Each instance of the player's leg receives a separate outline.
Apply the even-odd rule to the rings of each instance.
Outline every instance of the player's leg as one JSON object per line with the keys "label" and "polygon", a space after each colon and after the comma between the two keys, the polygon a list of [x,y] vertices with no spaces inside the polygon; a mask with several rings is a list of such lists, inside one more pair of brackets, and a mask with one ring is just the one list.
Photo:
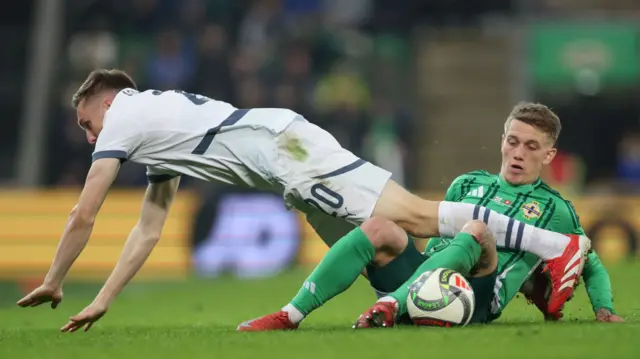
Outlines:
{"label": "player's leg", "polygon": [[414,195],[390,179],[382,191],[371,216],[388,218],[413,235],[422,238],[441,236],[452,237],[459,233],[464,225],[471,220],[483,220],[494,234],[499,247],[503,247],[530,252],[546,260],[557,258],[564,253],[571,241],[569,236],[534,227],[483,207],[471,204],[441,201],[428,201]]}
{"label": "player's leg", "polygon": [[354,328],[385,327],[393,326],[397,317],[407,314],[406,299],[409,293],[409,287],[423,273],[440,268],[449,268],[457,271],[465,276],[476,275],[484,275],[498,264],[495,254],[495,241],[488,230],[487,225],[480,221],[470,221],[463,227],[461,232],[452,240],[451,244],[422,263],[414,273],[401,285],[395,291],[384,297],[379,299],[375,305],[363,313],[354,324]]}
{"label": "player's leg", "polygon": [[483,220],[494,235],[498,246],[529,252],[545,260],[551,278],[552,288],[548,303],[549,314],[559,316],[565,302],[572,296],[585,263],[587,253],[590,248],[590,240],[585,236],[565,235],[534,227],[483,207],[465,203],[444,202],[436,202],[423,200],[411,194],[393,181],[389,181],[383,190],[372,215],[388,218],[409,232],[420,237],[427,237],[435,234],[451,237],[457,234],[469,220]]}
{"label": "player's leg", "polygon": [[495,296],[494,293],[498,272],[498,257],[495,238],[491,232],[487,230],[483,234],[483,240],[481,241],[482,251],[479,259],[471,271],[470,275],[467,279],[474,292],[475,302],[474,313],[469,323],[473,324],[487,323],[492,320],[491,309],[492,302]]}
{"label": "player's leg", "polygon": [[[368,218],[382,217],[392,221],[414,236],[424,238],[439,236],[454,237],[469,220],[483,220],[495,235],[498,246],[531,252],[545,260],[551,260],[563,255],[572,241],[569,237],[520,222],[506,216],[472,204],[425,200],[409,192],[390,178],[390,173],[359,158],[344,148],[326,131],[300,117],[289,126],[276,140],[278,154],[277,161],[270,170],[273,176],[284,184],[284,196],[288,203],[306,213],[320,211],[358,225]],[[583,245],[576,246],[585,251],[589,241],[585,237]],[[574,255],[579,250],[569,250]]]}
{"label": "player's leg", "polygon": [[241,331],[255,331],[295,329],[306,316],[332,298],[348,289],[357,279],[370,262],[381,267],[386,265],[402,254],[409,243],[406,233],[396,225],[386,219],[378,218],[370,218],[361,226],[354,229],[333,246],[306,280],[293,300],[279,312],[243,323],[237,329]]}
{"label": "player's leg", "polygon": [[[366,268],[366,273],[371,286],[375,292],[377,298],[382,298],[395,290],[405,283],[406,280],[411,277],[424,261],[429,258],[417,249],[413,240],[409,239],[407,245],[402,253],[387,264],[383,266],[375,263],[370,264]],[[407,314],[396,318],[396,324],[412,325],[413,323]]]}
{"label": "player's leg", "polygon": [[279,166],[273,168],[273,176],[281,181],[285,187],[284,196],[289,203],[304,212],[320,211],[358,225],[366,219],[373,217],[382,217],[392,221],[408,232],[419,237],[430,237],[438,235],[452,237],[459,233],[465,223],[471,220],[483,220],[495,236],[498,246],[531,252],[547,261],[554,289],[550,299],[550,311],[560,310],[564,301],[571,295],[584,264],[584,258],[590,246],[590,241],[585,237],[571,237],[537,228],[479,206],[462,203],[427,201],[412,194],[390,179],[390,173],[359,158],[345,149],[327,132],[301,118],[290,125],[286,132],[277,137]]}

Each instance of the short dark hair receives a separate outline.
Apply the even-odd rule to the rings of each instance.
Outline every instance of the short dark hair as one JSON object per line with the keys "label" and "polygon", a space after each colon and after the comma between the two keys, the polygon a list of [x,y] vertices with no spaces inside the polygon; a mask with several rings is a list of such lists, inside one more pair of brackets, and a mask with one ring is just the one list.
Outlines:
{"label": "short dark hair", "polygon": [[561,123],[559,118],[553,111],[543,104],[535,103],[527,103],[523,102],[515,106],[511,112],[504,126],[505,126],[505,132],[512,120],[518,120],[536,128],[548,135],[554,144],[557,142],[561,131]]}
{"label": "short dark hair", "polygon": [[116,69],[99,69],[91,72],[72,98],[72,104],[75,109],[83,99],[87,99],[104,90],[114,90],[119,91],[126,88],[132,88],[137,90],[136,84],[126,72]]}

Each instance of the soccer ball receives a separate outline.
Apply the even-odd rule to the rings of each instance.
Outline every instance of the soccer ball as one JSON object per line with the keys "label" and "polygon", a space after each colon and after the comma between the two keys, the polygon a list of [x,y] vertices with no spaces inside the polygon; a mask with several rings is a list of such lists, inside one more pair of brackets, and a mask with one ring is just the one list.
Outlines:
{"label": "soccer ball", "polygon": [[475,303],[474,293],[466,279],[459,273],[451,269],[439,268],[438,269],[424,273],[411,284],[407,301],[408,312],[414,324],[421,326],[435,326],[444,327],[463,326],[469,323],[474,311]]}

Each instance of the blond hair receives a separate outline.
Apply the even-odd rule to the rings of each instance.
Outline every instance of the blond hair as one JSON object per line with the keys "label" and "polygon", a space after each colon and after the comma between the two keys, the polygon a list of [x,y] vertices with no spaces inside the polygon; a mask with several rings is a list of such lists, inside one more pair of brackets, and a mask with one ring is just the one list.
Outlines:
{"label": "blond hair", "polygon": [[559,137],[561,130],[561,123],[559,118],[553,111],[543,104],[535,103],[526,103],[522,102],[514,107],[504,125],[505,133],[513,120],[517,120],[532,126],[546,134],[552,141],[555,145]]}

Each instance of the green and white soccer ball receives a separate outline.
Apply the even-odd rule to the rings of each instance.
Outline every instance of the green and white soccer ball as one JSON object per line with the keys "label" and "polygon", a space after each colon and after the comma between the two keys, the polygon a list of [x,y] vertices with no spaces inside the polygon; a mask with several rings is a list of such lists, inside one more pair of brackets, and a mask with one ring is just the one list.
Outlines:
{"label": "green and white soccer ball", "polygon": [[419,326],[438,326],[442,327],[463,326],[469,322],[473,314],[475,306],[475,298],[474,293],[468,281],[459,273],[449,269],[440,268],[424,273],[411,284],[407,301],[408,313],[414,323]]}

